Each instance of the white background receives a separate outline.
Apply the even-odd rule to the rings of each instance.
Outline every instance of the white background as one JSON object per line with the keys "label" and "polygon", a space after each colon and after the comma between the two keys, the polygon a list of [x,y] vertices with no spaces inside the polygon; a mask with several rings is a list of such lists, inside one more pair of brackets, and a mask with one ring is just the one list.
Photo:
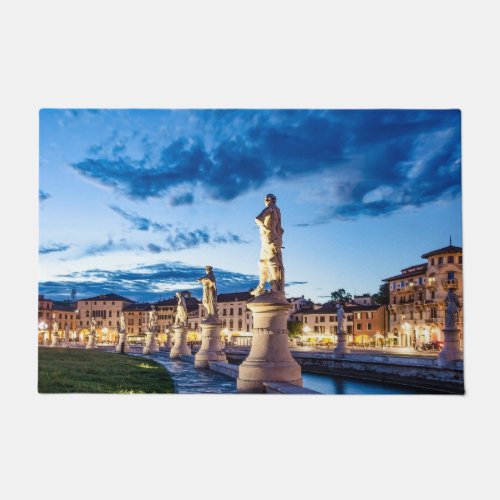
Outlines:
{"label": "white background", "polygon": [[[424,1],[250,1],[42,1],[3,1],[0,8],[1,92],[1,211],[2,215],[1,332],[1,482],[4,498],[193,498],[262,498],[268,499],[333,497],[350,498],[498,498],[498,309],[495,305],[498,277],[498,186],[499,106],[498,49],[500,45],[496,2]],[[41,396],[36,393],[36,348],[33,331],[37,321],[38,175],[38,109],[42,107],[183,107],[460,108],[463,112],[463,166],[466,363],[466,396],[308,397],[232,396]]]}

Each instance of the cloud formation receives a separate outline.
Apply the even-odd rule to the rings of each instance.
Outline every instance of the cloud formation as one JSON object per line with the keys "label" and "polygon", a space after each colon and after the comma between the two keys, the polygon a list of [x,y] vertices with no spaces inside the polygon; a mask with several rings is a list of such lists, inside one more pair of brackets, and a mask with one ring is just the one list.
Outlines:
{"label": "cloud formation", "polygon": [[[191,266],[176,262],[169,262],[160,264],[139,266],[130,270],[111,271],[100,269],[91,269],[81,272],[76,272],[58,276],[56,281],[47,281],[39,283],[39,292],[52,298],[66,297],[72,288],[76,288],[80,297],[103,293],[115,292],[136,300],[156,300],[173,295],[175,291],[187,289],[197,296],[201,297],[201,288],[196,279],[204,275],[204,268]],[[255,286],[258,281],[257,276],[230,272],[220,269],[215,269],[219,293],[238,291],[246,291]]]}
{"label": "cloud formation", "polygon": [[134,139],[124,148],[122,138],[116,137],[115,143],[93,149],[93,154],[71,165],[76,171],[135,200],[164,197],[174,206],[196,202],[197,193],[214,200],[229,201],[270,181],[303,178],[317,176],[323,208],[321,217],[315,223],[338,218],[343,219],[390,214],[406,207],[419,207],[440,199],[453,198],[460,193],[461,171],[460,114],[459,110],[362,110],[358,111],[306,110],[205,110],[187,112],[197,127],[181,130],[167,142],[150,136]]}
{"label": "cloud formation", "polygon": [[173,226],[170,224],[162,224],[152,221],[152,220],[127,211],[115,205],[108,205],[112,210],[126,220],[131,223],[131,228],[142,231],[154,230],[155,231],[165,231],[169,230]]}
{"label": "cloud formation", "polygon": [[53,244],[55,245],[45,246],[41,246],[39,249],[39,254],[48,254],[52,253],[63,252],[71,248],[70,245],[64,244]]}
{"label": "cloud formation", "polygon": [[196,248],[202,245],[235,244],[246,243],[241,237],[231,232],[219,233],[215,231],[211,231],[206,228],[188,229],[179,227],[175,227],[169,223],[164,224],[156,222],[150,219],[125,210],[115,205],[110,205],[111,209],[131,224],[131,228],[141,231],[146,231],[161,232],[167,234],[162,245],[151,243],[146,246],[146,249],[153,253],[176,251],[187,249]]}

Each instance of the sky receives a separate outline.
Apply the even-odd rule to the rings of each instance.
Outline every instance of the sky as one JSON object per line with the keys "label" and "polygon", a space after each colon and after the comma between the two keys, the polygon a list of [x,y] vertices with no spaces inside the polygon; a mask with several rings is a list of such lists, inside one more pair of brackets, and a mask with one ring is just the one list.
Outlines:
{"label": "sky", "polygon": [[332,291],[342,288],[353,294],[377,292],[382,280],[409,266],[423,262],[421,254],[448,245],[451,236],[454,245],[462,245],[461,188],[461,118],[459,110],[132,110],[44,109],[40,111],[39,240],[39,292],[57,300],[67,299],[74,287],[78,299],[112,291],[138,301],[154,301],[172,296],[177,290],[189,290],[201,298],[201,289],[196,279],[204,274],[204,265],[213,265],[219,293],[248,290],[257,284],[260,237],[254,219],[264,207],[265,194],[275,193],[282,215],[286,296],[303,296],[324,304]]}

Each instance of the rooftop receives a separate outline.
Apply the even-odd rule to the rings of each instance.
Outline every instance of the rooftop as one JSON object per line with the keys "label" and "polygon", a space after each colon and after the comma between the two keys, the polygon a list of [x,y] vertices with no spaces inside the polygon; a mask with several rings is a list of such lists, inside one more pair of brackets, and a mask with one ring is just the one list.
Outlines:
{"label": "rooftop", "polygon": [[76,303],[73,303],[69,301],[53,301],[53,310],[74,312],[76,309]]}
{"label": "rooftop", "polygon": [[124,306],[123,310],[126,311],[147,311],[151,309],[151,304],[149,303],[134,303]]}
{"label": "rooftop", "polygon": [[218,294],[217,299],[218,303],[231,302],[242,302],[250,300],[254,298],[250,292],[231,292],[233,293]]}
{"label": "rooftop", "polygon": [[[415,266],[413,267],[417,267],[415,271],[408,271],[402,270],[405,271],[401,274],[384,279],[383,281],[389,281],[411,277],[418,276],[426,273],[427,269],[427,264],[422,264],[424,265]],[[412,269],[410,268],[405,268],[408,269]]]}
{"label": "rooftop", "polygon": [[462,247],[455,246],[450,244],[446,247],[423,254],[422,257],[424,259],[428,258],[432,256],[442,254],[457,253],[461,253],[462,251]]}
{"label": "rooftop", "polygon": [[[320,309],[312,310],[302,311],[303,314],[331,314],[337,312],[337,308],[338,302],[326,302]],[[345,304],[343,308],[346,313],[350,312],[367,311],[372,311],[377,310],[382,306],[377,304],[371,305],[366,305],[354,304]]]}
{"label": "rooftop", "polygon": [[87,298],[79,299],[78,302],[85,301],[123,301],[131,303],[134,303],[135,301],[114,293],[111,293],[107,294],[103,294],[96,296]]}

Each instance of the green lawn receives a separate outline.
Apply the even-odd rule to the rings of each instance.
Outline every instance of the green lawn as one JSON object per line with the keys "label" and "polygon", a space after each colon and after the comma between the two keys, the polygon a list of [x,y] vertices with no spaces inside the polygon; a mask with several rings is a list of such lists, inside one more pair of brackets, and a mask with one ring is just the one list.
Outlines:
{"label": "green lawn", "polygon": [[174,385],[169,373],[162,365],[145,358],[92,350],[55,348],[38,348],[38,393],[174,393]]}

